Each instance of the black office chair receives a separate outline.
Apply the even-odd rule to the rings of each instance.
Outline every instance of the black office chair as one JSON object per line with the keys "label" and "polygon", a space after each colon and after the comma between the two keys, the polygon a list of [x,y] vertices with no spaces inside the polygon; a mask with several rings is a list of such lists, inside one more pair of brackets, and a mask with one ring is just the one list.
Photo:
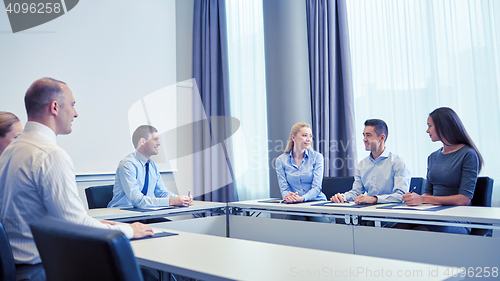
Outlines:
{"label": "black office chair", "polygon": [[45,217],[36,222],[29,224],[45,270],[47,280],[58,281],[64,281],[71,280],[76,281],[99,280],[124,281],[143,281],[143,277],[128,240],[122,232],[116,230],[102,229],[79,225],[50,217]]}
{"label": "black office chair", "polygon": [[12,252],[5,230],[1,221],[0,222],[0,280],[9,281],[15,281],[16,269],[14,260]]}
{"label": "black office chair", "polygon": [[352,189],[352,186],[354,182],[354,176],[349,176],[345,177],[325,177],[323,178],[322,187],[322,191],[326,196],[327,200],[328,200],[334,195],[338,193],[343,193],[348,191]]}
{"label": "black office chair", "polygon": [[[425,179],[421,177],[413,177],[411,178],[410,187],[410,192],[412,192],[422,195],[425,189],[425,187],[426,179]],[[414,188],[415,186],[415,190]]]}
{"label": "black office chair", "polygon": [[85,189],[85,192],[87,199],[89,209],[100,208],[106,208],[109,202],[112,200],[113,196],[113,189],[114,185],[107,185],[103,186],[95,186],[89,187]]}
{"label": "black office chair", "polygon": [[[492,194],[494,179],[487,177],[478,177],[477,179],[476,186],[474,192],[473,198],[471,200],[471,206],[476,206],[491,207]],[[492,229],[481,229],[471,228],[471,235],[488,236],[492,236]]]}

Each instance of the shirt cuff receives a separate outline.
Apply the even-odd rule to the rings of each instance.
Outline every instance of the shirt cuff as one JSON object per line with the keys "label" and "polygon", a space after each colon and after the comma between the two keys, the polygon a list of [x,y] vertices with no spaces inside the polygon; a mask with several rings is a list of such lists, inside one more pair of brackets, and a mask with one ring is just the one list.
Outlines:
{"label": "shirt cuff", "polygon": [[123,233],[125,234],[125,235],[128,239],[132,239],[134,234],[134,232],[132,228],[129,224],[119,224],[121,225],[117,225],[118,229]]}
{"label": "shirt cuff", "polygon": [[309,201],[311,201],[315,199],[317,197],[312,197],[310,193],[307,193],[303,195],[304,199],[304,202]]}
{"label": "shirt cuff", "polygon": [[391,194],[387,195],[377,195],[378,198],[377,203],[401,203],[402,201],[402,195],[398,196],[397,196],[394,194]]}
{"label": "shirt cuff", "polygon": [[350,194],[346,193],[340,195],[343,196],[345,200],[346,201],[350,201],[348,202],[353,201],[354,201],[354,200],[353,196],[350,196]]}
{"label": "shirt cuff", "polygon": [[[146,206],[149,207],[166,207],[170,206],[170,198],[166,197],[168,198],[156,198],[154,199],[155,201],[152,206]],[[175,196],[174,198],[176,198]]]}
{"label": "shirt cuff", "polygon": [[281,192],[282,197],[284,200],[284,196],[285,196],[289,194],[289,191],[283,191],[285,192]]}

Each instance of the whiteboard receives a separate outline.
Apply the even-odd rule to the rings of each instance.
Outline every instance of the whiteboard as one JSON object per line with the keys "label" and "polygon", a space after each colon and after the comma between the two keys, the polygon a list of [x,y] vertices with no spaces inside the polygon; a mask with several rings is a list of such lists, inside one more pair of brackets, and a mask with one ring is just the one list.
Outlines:
{"label": "whiteboard", "polygon": [[[65,149],[73,160],[77,174],[97,174],[114,173],[119,161],[134,150],[131,139],[131,125],[129,119],[129,112],[135,104],[149,95],[176,83],[176,59],[175,0],[152,0],[142,1],[120,0],[81,0],[71,11],[45,24],[17,33],[12,32],[6,12],[0,10],[0,111],[9,111],[15,113],[24,124],[27,120],[24,104],[24,95],[31,83],[37,79],[44,77],[51,77],[65,82],[71,89],[76,101],[75,107],[79,115],[73,122],[73,130],[71,134],[57,136],[58,145]],[[167,164],[159,165],[161,170],[176,169]],[[167,159],[167,155],[160,155],[160,159]],[[163,104],[155,104],[160,110]]]}

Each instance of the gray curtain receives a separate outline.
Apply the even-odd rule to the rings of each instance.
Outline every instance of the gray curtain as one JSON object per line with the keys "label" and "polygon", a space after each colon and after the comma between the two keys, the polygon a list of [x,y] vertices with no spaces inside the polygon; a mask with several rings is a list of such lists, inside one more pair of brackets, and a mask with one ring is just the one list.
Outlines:
{"label": "gray curtain", "polygon": [[348,29],[347,20],[347,13],[345,0],[306,0],[306,5],[308,36],[310,80],[312,115],[312,130],[315,137],[313,145],[325,158],[325,167],[324,176],[347,176],[354,175],[356,164],[356,154],[354,110]]}
{"label": "gray curtain", "polygon": [[231,147],[223,141],[231,134],[231,122],[225,122],[221,116],[229,116],[229,92],[227,52],[227,41],[225,11],[225,0],[195,0],[194,5],[193,36],[193,75],[201,97],[203,108],[194,108],[195,120],[202,120],[203,110],[207,117],[204,122],[196,122],[194,129],[194,196],[195,200],[226,202],[237,201],[237,196],[234,184],[229,158],[232,158]]}

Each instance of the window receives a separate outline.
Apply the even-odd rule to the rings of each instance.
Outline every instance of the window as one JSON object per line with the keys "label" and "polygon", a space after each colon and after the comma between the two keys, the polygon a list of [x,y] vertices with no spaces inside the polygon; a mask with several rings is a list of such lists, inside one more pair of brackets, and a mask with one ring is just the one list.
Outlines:
{"label": "window", "polygon": [[[500,2],[488,0],[465,0],[399,1],[376,0],[370,1],[348,0],[347,4],[353,73],[354,95],[359,158],[367,156],[360,142],[364,120],[371,118],[384,119],[389,125],[388,149],[404,158],[413,176],[426,176],[427,155],[440,148],[440,143],[432,143],[426,133],[426,122],[428,114],[437,107],[446,106],[453,108],[459,115],[484,158],[485,164],[481,174],[489,176],[500,182],[500,171],[497,167],[500,152],[496,144],[500,136],[500,100],[499,96],[500,72],[499,54],[500,46]],[[493,195],[493,204],[500,205],[500,193]]]}
{"label": "window", "polygon": [[231,116],[240,119],[240,127],[243,134],[233,137],[233,151],[234,155],[233,168],[236,180],[239,200],[245,200],[269,197],[268,158],[267,145],[268,147],[265,69],[263,15],[262,0],[248,0],[244,1],[226,0],[226,12],[228,39],[230,99],[230,106]]}

